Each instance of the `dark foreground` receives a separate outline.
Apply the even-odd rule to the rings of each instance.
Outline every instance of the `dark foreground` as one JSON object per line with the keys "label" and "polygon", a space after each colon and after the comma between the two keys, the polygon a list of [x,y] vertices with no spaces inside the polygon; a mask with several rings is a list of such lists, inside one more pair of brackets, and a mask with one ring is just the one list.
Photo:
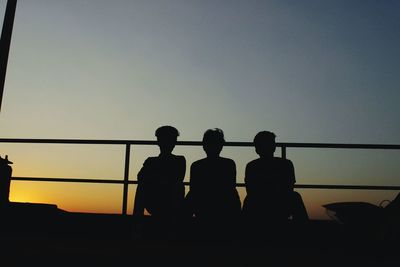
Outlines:
{"label": "dark foreground", "polygon": [[[206,236],[198,232],[195,221],[187,222],[176,235],[156,236],[146,235],[138,236],[134,230],[137,223],[129,216],[64,212],[51,205],[35,205],[21,204],[7,210],[1,217],[1,236],[0,266],[132,266],[145,264],[145,266],[174,266],[178,265],[197,266],[366,266],[400,266],[399,247],[395,239],[383,238],[361,225],[357,227],[347,227],[332,221],[312,221],[302,226],[290,225],[275,239],[266,237],[251,239],[242,234],[240,227],[229,237]],[[152,219],[147,217],[141,228],[141,233],[151,232]]]}

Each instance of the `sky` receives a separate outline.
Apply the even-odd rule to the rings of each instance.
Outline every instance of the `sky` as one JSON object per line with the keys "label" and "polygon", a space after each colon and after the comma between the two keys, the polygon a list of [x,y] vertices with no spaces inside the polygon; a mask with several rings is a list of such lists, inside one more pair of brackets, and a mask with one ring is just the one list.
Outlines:
{"label": "sky", "polygon": [[[174,125],[180,132],[179,140],[201,140],[205,129],[217,127],[223,129],[227,141],[252,141],[255,134],[263,129],[276,132],[278,142],[400,144],[400,128],[398,117],[400,50],[400,2],[395,0],[295,0],[264,1],[256,0],[203,1],[185,0],[74,0],[70,1],[38,0],[18,0],[0,121],[0,138],[37,138],[154,140],[154,130],[161,125]],[[8,154],[13,163],[13,176],[123,179],[124,146],[110,146],[0,144],[0,156]],[[288,149],[288,156],[295,164],[297,184],[335,184],[398,185],[400,151],[325,149]],[[122,189],[119,185],[64,184],[29,182],[13,182],[11,196],[12,201],[55,203],[61,208],[71,211],[104,212],[121,212]],[[392,199],[396,192],[316,190],[301,190],[302,195],[313,217],[326,217],[322,204],[334,201],[363,200],[377,203],[386,198]],[[237,182],[242,182],[245,163],[257,157],[252,148],[225,148],[222,155],[235,159],[238,170]],[[157,155],[157,147],[133,147],[131,164],[130,179],[135,181],[137,172],[146,157]],[[205,156],[200,147],[177,147],[174,153],[186,155],[188,169],[193,161]],[[0,0],[0,18],[2,22],[6,1]],[[130,209],[134,193],[133,185],[130,189]]]}

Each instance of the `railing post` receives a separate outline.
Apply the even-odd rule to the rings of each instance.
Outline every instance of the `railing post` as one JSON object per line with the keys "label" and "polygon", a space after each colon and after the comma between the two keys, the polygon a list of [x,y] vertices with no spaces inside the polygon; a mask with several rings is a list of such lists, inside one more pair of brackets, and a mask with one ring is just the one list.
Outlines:
{"label": "railing post", "polygon": [[129,176],[130,157],[130,144],[126,144],[125,157],[124,177],[123,190],[123,194],[122,213],[123,215],[127,215],[128,194]]}
{"label": "railing post", "polygon": [[281,149],[281,157],[284,159],[286,159],[286,146],[282,146]]}
{"label": "railing post", "polygon": [[17,0],[8,0],[7,2],[3,25],[0,42],[0,110],[1,108],[4,88],[6,76],[7,67],[11,40],[14,22]]}

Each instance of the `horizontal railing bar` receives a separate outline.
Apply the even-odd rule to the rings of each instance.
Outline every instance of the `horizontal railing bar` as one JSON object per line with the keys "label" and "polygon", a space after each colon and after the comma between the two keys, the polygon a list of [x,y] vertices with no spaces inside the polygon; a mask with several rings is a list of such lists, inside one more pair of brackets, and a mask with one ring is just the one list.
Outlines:
{"label": "horizontal railing bar", "polygon": [[328,148],[349,149],[400,149],[400,145],[394,144],[355,144],[333,143],[277,143],[278,148],[279,147],[298,148]]}
{"label": "horizontal railing bar", "polygon": [[[55,182],[61,182],[82,183],[90,183],[111,184],[123,184],[124,182],[123,180],[105,179],[86,179],[76,178],[78,179],[72,178],[51,178],[31,177],[12,177],[11,180],[18,181],[28,181]],[[131,181],[128,183],[132,184],[136,184],[138,182],[136,181]]]}
{"label": "horizontal railing bar", "polygon": [[156,144],[156,141],[136,140],[101,140],[79,139],[19,139],[5,138],[1,138],[0,143],[23,143],[46,144],[101,144],[108,145],[106,144],[117,145],[135,144],[139,145],[152,145]]}
{"label": "horizontal railing bar", "polygon": [[400,190],[400,186],[381,186],[361,185],[315,185],[303,184],[302,184],[295,185],[295,188],[308,189],[343,189],[362,190]]}
{"label": "horizontal railing bar", "polygon": [[[106,144],[115,145],[156,145],[158,141],[152,140],[107,140],[63,139],[27,139],[5,138],[0,138],[0,143],[22,143],[45,144],[99,144],[108,145]],[[276,146],[280,147],[303,148],[333,148],[356,149],[400,149],[400,145],[396,144],[354,144],[332,143],[302,143],[282,142],[278,142]],[[226,142],[224,146],[247,147],[252,147],[254,143],[250,142]],[[201,146],[203,142],[199,141],[178,141],[176,145],[191,146]]]}
{"label": "horizontal railing bar", "polygon": [[[328,185],[308,184],[295,184],[294,186],[295,188],[306,189],[344,189],[365,190],[400,190],[400,186],[385,186],[365,185]],[[239,187],[245,187],[245,183],[237,183],[236,186]]]}
{"label": "horizontal railing bar", "polygon": [[[56,178],[51,178],[29,177],[12,177],[12,180],[17,181],[53,182],[59,182],[82,183],[90,183],[111,184],[123,184],[125,180],[97,179],[92,179]],[[382,186],[360,185],[323,185],[301,184],[296,184],[294,188],[307,189],[343,189],[366,190],[400,190],[400,186]],[[239,187],[245,187],[245,183],[237,183],[236,186]],[[129,184],[137,184],[137,181],[128,181]],[[184,182],[184,185],[188,186],[191,183],[187,182]]]}

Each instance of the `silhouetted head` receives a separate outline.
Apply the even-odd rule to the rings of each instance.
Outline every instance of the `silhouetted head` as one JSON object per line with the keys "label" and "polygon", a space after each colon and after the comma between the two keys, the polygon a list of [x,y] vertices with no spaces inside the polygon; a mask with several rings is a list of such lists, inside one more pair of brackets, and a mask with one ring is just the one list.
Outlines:
{"label": "silhouetted head", "polygon": [[218,157],[222,149],[225,142],[224,138],[224,134],[222,130],[218,128],[213,128],[215,129],[209,129],[204,133],[202,142],[203,144],[203,148],[207,155],[207,157]]}
{"label": "silhouetted head", "polygon": [[177,138],[179,135],[179,131],[175,128],[171,126],[161,126],[156,130],[155,135],[157,138],[158,145],[160,149],[161,154],[171,154],[171,153],[174,148],[176,144]]}
{"label": "silhouetted head", "polygon": [[255,137],[254,138],[254,144],[256,152],[261,157],[268,157],[273,156],[274,153],[276,149],[276,145],[275,140],[276,135],[272,132],[266,131],[262,131],[258,133],[257,133]]}

